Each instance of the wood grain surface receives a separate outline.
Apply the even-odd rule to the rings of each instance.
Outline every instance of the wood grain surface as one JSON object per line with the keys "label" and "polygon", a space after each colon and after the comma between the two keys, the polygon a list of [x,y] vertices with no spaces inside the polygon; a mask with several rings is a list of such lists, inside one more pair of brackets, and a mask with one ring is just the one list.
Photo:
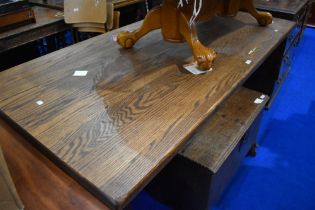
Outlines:
{"label": "wood grain surface", "polygon": [[[2,112],[32,136],[36,142],[46,149],[47,154],[53,154],[58,163],[83,185],[105,201],[112,208],[119,209],[125,206],[160,170],[182,147],[188,141],[191,134],[233,90],[242,84],[287,35],[294,24],[284,20],[276,19],[269,27],[259,27],[253,18],[241,12],[235,19],[215,18],[211,21],[198,25],[199,39],[220,53],[214,65],[213,72],[199,76],[186,73],[181,67],[184,63],[192,61],[191,53],[186,43],[176,44],[164,42],[158,30],[143,38],[130,50],[121,49],[117,43],[111,41],[110,37],[118,32],[118,30],[96,37],[15,67],[0,73],[0,107]],[[78,70],[89,71],[85,77],[74,77],[73,73]],[[119,30],[130,30],[139,27],[138,23]]]}
{"label": "wood grain surface", "polygon": [[12,178],[15,184],[18,193],[25,207],[25,210],[108,210],[108,208],[100,201],[87,191],[78,183],[66,174],[30,144],[27,141],[23,136],[18,133],[2,119],[0,119],[0,145],[2,146],[4,155]]}
{"label": "wood grain surface", "polygon": [[63,19],[63,15],[60,11],[53,9],[35,6],[31,9],[33,9],[35,15],[36,23],[30,24],[0,33],[0,52],[31,42],[49,35],[63,31],[70,28],[70,27],[65,24]]}
{"label": "wood grain surface", "polygon": [[301,10],[301,8],[305,6],[309,1],[309,0],[265,0],[254,0],[255,6],[259,9],[270,11],[287,13],[295,15]]}

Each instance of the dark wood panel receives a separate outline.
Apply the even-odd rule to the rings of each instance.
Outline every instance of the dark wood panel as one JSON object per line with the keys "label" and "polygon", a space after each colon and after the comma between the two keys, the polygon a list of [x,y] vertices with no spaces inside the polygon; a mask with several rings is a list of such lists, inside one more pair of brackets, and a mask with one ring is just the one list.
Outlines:
{"label": "dark wood panel", "polygon": [[[133,49],[127,50],[122,49],[115,43],[110,41],[110,37],[119,31],[114,31],[85,41],[0,73],[0,105],[1,111],[31,135],[44,148],[60,160],[58,163],[69,169],[69,173],[95,194],[101,197],[113,208],[123,208],[181,148],[188,140],[191,134],[233,90],[244,82],[287,35],[294,25],[286,20],[275,19],[273,24],[267,27],[259,27],[254,19],[247,14],[241,13],[234,19],[218,17],[209,22],[199,25],[200,40],[214,48],[220,54],[214,65],[214,71],[201,77],[185,73],[181,67],[186,62],[192,61],[191,53],[187,44],[175,44],[164,42],[158,30],[141,39]],[[72,77],[75,70],[88,70],[87,77]],[[139,23],[120,30],[130,30],[138,27]],[[36,101],[42,101],[43,105],[37,105]]]}
{"label": "dark wood panel", "polygon": [[18,192],[22,200],[26,210],[58,210],[62,209],[73,210],[104,210],[108,209],[104,204],[84,189],[80,184],[75,181],[44,156],[36,149],[26,141],[24,137],[19,134],[1,118],[0,121],[0,145],[2,146],[5,158],[12,177]]}
{"label": "dark wood panel", "polygon": [[[42,0],[30,0],[30,2],[36,5],[43,6],[50,8],[54,8],[56,9],[63,10],[64,4],[64,0],[46,0],[48,1]],[[145,1],[143,0],[111,0],[110,3],[111,1],[114,5],[114,7],[115,9],[131,5],[133,4],[142,3]]]}
{"label": "dark wood panel", "polygon": [[30,24],[7,31],[0,33],[0,53],[5,51],[22,45],[36,40],[68,29],[71,28],[65,24],[63,18],[62,14],[60,11],[52,9],[41,7],[36,7],[31,7],[35,13],[36,23]]}
{"label": "dark wood panel", "polygon": [[286,13],[294,15],[298,14],[303,7],[310,1],[308,0],[264,0],[254,0],[255,6],[260,9],[277,12],[284,13]]}
{"label": "dark wood panel", "polygon": [[310,17],[308,19],[308,24],[309,26],[314,28],[315,26],[315,1],[312,1],[310,11]]}
{"label": "dark wood panel", "polygon": [[[310,5],[310,0],[272,0],[268,1],[262,0],[255,0],[256,6],[258,9],[270,12],[276,17],[294,21],[296,25],[288,37],[285,52],[280,52],[280,54],[273,56],[269,63],[266,67],[270,70],[276,67],[276,71],[273,70],[274,74],[276,80],[277,79],[276,85],[272,85],[272,87],[268,92],[273,91],[272,96],[268,105],[269,108],[271,106],[279,91],[285,78],[288,74],[290,68],[286,68],[287,71],[285,73],[281,72],[279,76],[278,74],[279,65],[283,65],[281,68],[288,65],[284,62],[282,64],[277,61],[279,56],[283,57],[283,60],[292,63],[294,60],[294,56],[295,48],[299,43],[303,35],[309,13]],[[272,81],[268,79],[268,82],[263,81],[260,75],[251,81],[250,87],[257,86],[263,87],[266,85],[260,85],[265,83],[268,87]],[[259,88],[256,90],[262,91],[266,93],[267,92]],[[263,82],[257,82],[257,79],[261,81]],[[274,62],[271,61],[273,58]]]}
{"label": "dark wood panel", "polygon": [[64,5],[64,0],[29,0],[29,2],[35,5],[42,6],[42,7],[46,7],[54,9],[57,9],[63,11]]}

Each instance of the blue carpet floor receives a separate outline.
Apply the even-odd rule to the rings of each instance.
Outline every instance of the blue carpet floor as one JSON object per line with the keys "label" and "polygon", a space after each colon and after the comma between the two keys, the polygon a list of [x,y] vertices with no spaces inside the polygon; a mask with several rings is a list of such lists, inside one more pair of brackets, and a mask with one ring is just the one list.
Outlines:
{"label": "blue carpet floor", "polygon": [[[262,127],[258,139],[260,146],[257,151],[257,158],[248,158],[244,161],[237,174],[223,196],[221,201],[216,205],[215,210],[315,210],[315,72],[315,29],[307,28],[303,38],[297,50],[295,60],[291,72],[284,83],[278,96],[270,110],[265,113],[262,122]],[[168,210],[168,208],[158,203],[151,198],[143,191],[133,202],[133,207],[137,210]]]}

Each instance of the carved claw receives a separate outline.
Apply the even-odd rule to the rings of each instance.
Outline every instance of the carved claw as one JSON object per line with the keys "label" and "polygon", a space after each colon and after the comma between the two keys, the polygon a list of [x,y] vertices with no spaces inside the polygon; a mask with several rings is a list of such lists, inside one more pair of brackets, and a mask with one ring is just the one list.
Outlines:
{"label": "carved claw", "polygon": [[273,19],[272,15],[268,12],[260,12],[259,14],[259,18],[258,16],[257,20],[259,24],[259,25],[264,26],[271,24]]}
{"label": "carved claw", "polygon": [[133,47],[133,46],[136,42],[135,34],[134,32],[124,31],[125,32],[120,32],[117,37],[117,40],[118,44],[125,48],[128,48],[126,49]]}
{"label": "carved claw", "polygon": [[204,46],[198,41],[193,43],[193,49],[195,60],[200,70],[206,71],[210,69],[216,56],[216,52],[212,49]]}

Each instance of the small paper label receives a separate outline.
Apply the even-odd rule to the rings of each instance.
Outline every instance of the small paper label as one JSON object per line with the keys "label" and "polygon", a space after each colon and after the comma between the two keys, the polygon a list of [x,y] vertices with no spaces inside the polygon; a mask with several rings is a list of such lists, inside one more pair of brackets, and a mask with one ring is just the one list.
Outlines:
{"label": "small paper label", "polygon": [[79,71],[75,71],[73,75],[74,76],[82,77],[87,75],[88,71],[82,70],[77,70]]}
{"label": "small paper label", "polygon": [[203,70],[198,69],[198,67],[196,63],[190,63],[192,64],[187,64],[183,66],[186,70],[195,75],[198,75],[207,73],[212,71],[214,69],[212,68],[211,68],[208,70],[203,71]]}
{"label": "small paper label", "polygon": [[254,102],[256,104],[260,104],[265,100],[258,98],[256,98]]}
{"label": "small paper label", "polygon": [[79,8],[74,8],[73,10],[74,12],[78,12],[79,10]]}
{"label": "small paper label", "polygon": [[255,49],[250,50],[248,54],[249,55],[250,55],[255,52],[257,48],[253,48]]}
{"label": "small paper label", "polygon": [[116,42],[117,42],[117,35],[113,35],[110,37],[111,41]]}
{"label": "small paper label", "polygon": [[246,60],[245,63],[249,65],[253,62],[250,60]]}
{"label": "small paper label", "polygon": [[265,95],[261,95],[260,98],[263,99],[266,97]]}
{"label": "small paper label", "polygon": [[39,100],[35,103],[40,106],[44,104],[45,103],[41,100]]}
{"label": "small paper label", "polygon": [[64,13],[62,12],[57,12],[56,14],[55,12],[55,17],[60,17],[64,16]]}

